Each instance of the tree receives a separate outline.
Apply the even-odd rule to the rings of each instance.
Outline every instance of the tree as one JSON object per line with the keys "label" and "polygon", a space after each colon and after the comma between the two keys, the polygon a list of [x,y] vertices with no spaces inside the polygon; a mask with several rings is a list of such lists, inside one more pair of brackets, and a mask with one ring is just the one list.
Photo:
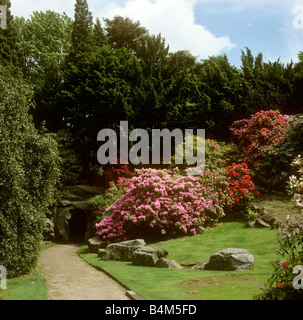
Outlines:
{"label": "tree", "polygon": [[65,14],[61,15],[52,11],[40,12],[35,11],[28,20],[21,18],[15,18],[14,25],[18,30],[19,64],[21,69],[26,80],[33,85],[35,96],[36,107],[34,111],[35,122],[40,123],[45,120],[48,127],[53,129],[53,123],[57,120],[53,108],[44,102],[57,90],[63,79],[63,68],[66,56],[68,55],[71,45],[72,20]]}
{"label": "tree", "polygon": [[290,111],[292,102],[293,82],[294,73],[293,68],[293,63],[290,63],[285,66],[279,59],[274,62],[263,62],[263,58],[261,53],[255,58],[249,48],[246,48],[246,55],[242,50],[242,67],[241,67],[243,79],[243,88],[246,90],[243,98],[242,105],[251,113],[265,109],[269,110],[275,108],[286,111]]}
{"label": "tree", "polygon": [[35,267],[39,255],[43,229],[48,208],[54,202],[54,188],[60,175],[58,170],[59,158],[56,142],[51,135],[44,132],[38,132],[35,128],[31,118],[28,113],[32,95],[31,91],[22,79],[12,76],[0,65],[0,133],[0,215],[0,264],[6,267],[9,277],[19,276],[27,273]]}
{"label": "tree", "polygon": [[227,137],[228,129],[232,123],[234,118],[246,112],[242,108],[239,102],[243,94],[243,90],[240,75],[237,69],[229,63],[227,56],[223,55],[224,56],[214,56],[202,61],[198,66],[194,80],[196,89],[195,90],[195,103],[192,108],[194,117],[193,122],[199,124],[200,128],[205,128],[210,136],[218,138]]}
{"label": "tree", "polygon": [[78,61],[76,66],[65,70],[65,75],[63,84],[55,99],[57,105],[57,109],[64,111],[63,116],[65,120],[65,124],[69,127],[75,139],[76,152],[80,155],[84,165],[87,166],[91,159],[91,151],[97,150],[98,146],[97,141],[97,135],[100,130],[104,128],[111,128],[115,129],[120,120],[126,120],[130,119],[133,111],[132,106],[133,89],[132,85],[138,77],[136,63],[133,55],[126,48],[112,50],[105,45],[95,52],[78,54]]}
{"label": "tree", "polygon": [[74,21],[72,33],[72,55],[83,52],[90,51],[93,47],[94,42],[93,31],[93,19],[92,14],[89,10],[88,3],[87,5],[87,0],[76,0],[74,15]]}
{"label": "tree", "polygon": [[110,46],[114,49],[118,49],[124,47],[133,52],[136,52],[137,43],[140,39],[144,38],[149,34],[146,28],[142,27],[139,21],[133,22],[130,18],[126,18],[119,16],[115,16],[112,20],[108,19],[104,19],[106,24],[106,28],[105,28],[109,42]]}
{"label": "tree", "polygon": [[141,39],[137,46],[137,56],[139,60],[141,73],[140,82],[139,86],[135,89],[137,90],[135,106],[134,104],[137,122],[142,126],[148,128],[161,127],[166,125],[166,119],[167,105],[165,99],[166,93],[169,88],[170,74],[168,68],[169,67],[168,62],[169,48],[166,44],[164,39],[160,34],[157,36],[150,36]]}
{"label": "tree", "polygon": [[94,42],[96,46],[100,47],[108,44],[108,40],[106,36],[102,27],[101,22],[99,18],[98,19],[97,17],[96,22],[94,25]]}
{"label": "tree", "polygon": [[18,57],[17,53],[18,49],[17,44],[17,34],[16,30],[13,25],[13,17],[10,10],[11,4],[11,0],[0,0],[0,5],[6,7],[7,15],[7,22],[6,29],[0,28],[0,63],[4,66],[9,66],[9,69],[13,72],[18,72],[17,66],[18,64]]}

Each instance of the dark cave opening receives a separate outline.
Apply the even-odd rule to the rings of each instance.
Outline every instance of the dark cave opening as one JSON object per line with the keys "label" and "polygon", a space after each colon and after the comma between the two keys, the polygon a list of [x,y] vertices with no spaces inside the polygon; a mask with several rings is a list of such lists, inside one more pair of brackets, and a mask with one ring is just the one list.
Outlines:
{"label": "dark cave opening", "polygon": [[72,243],[84,243],[85,241],[85,234],[87,230],[87,218],[85,212],[81,210],[77,209],[73,210],[71,210],[71,218],[69,222],[69,242]]}

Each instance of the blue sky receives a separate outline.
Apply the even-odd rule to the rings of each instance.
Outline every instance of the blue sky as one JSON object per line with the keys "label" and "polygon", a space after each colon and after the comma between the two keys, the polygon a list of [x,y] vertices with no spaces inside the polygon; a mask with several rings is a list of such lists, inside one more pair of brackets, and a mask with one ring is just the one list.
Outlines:
{"label": "blue sky", "polygon": [[[161,33],[170,47],[171,51],[188,50],[200,59],[204,59],[212,55],[226,53],[231,63],[237,66],[241,64],[241,52],[245,47],[249,47],[255,55],[263,53],[264,61],[276,61],[279,57],[285,64],[292,60],[296,62],[299,51],[303,51],[303,18],[303,0],[192,0],[88,0],[89,7],[95,18],[113,17],[117,15],[127,16],[136,21],[138,20],[153,34]],[[39,11],[52,10],[61,13],[65,12],[73,18],[75,0],[21,0],[12,0],[12,13],[16,16],[23,16],[27,19],[33,11]]]}

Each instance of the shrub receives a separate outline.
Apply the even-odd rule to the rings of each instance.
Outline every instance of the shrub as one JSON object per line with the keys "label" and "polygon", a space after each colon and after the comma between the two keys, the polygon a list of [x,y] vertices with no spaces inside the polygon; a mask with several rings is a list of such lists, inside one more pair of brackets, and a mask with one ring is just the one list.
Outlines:
{"label": "shrub", "polygon": [[126,178],[130,178],[132,176],[132,172],[129,169],[127,165],[111,165],[106,169],[104,173],[105,181],[107,184],[111,182],[111,181],[116,182],[117,182],[120,177]]}
{"label": "shrub", "polygon": [[20,80],[12,77],[0,65],[0,133],[0,204],[0,264],[6,267],[9,278],[28,273],[35,266],[39,254],[42,232],[48,207],[53,203],[54,190],[59,174],[59,157],[56,143],[52,135],[43,132],[39,133],[35,128],[28,113],[32,94],[28,87]]}
{"label": "shrub", "polygon": [[227,190],[230,197],[229,204],[232,208],[235,204],[238,207],[245,207],[249,201],[251,201],[258,192],[252,180],[251,174],[249,175],[250,171],[246,163],[238,164],[233,163],[232,166],[227,167],[227,173],[226,177],[228,182],[229,182],[229,186],[227,186]]}
{"label": "shrub", "polygon": [[129,185],[129,179],[123,178],[125,177],[120,177],[116,183],[112,181],[109,185],[109,188],[105,190],[104,194],[98,195],[95,196],[88,200],[88,202],[94,212],[96,216],[96,223],[100,222],[108,213],[109,212],[104,210],[107,210],[105,209],[111,206],[115,201],[119,199],[125,194],[128,189]]}
{"label": "shrub", "polygon": [[101,211],[107,214],[96,226],[98,235],[108,242],[117,242],[135,236],[141,232],[145,238],[150,237],[156,238],[162,236],[169,237],[179,235],[195,235],[197,226],[216,222],[225,215],[224,209],[245,203],[252,198],[255,189],[248,173],[249,171],[243,164],[229,169],[229,173],[234,172],[238,177],[226,176],[227,169],[219,169],[205,172],[199,176],[182,176],[177,169],[171,170],[142,169],[136,171],[135,176],[124,183],[124,195],[104,210],[105,205]]}
{"label": "shrub", "polygon": [[291,127],[290,118],[281,114],[277,111],[262,111],[252,115],[250,119],[245,119],[234,122],[230,129],[234,136],[234,141],[241,153],[243,161],[248,164],[249,168],[253,170],[254,181],[260,186],[272,189],[280,189],[285,187],[284,181],[286,180],[289,174],[289,164],[288,151],[281,149]]}
{"label": "shrub", "polygon": [[[297,266],[303,265],[303,209],[302,210],[302,215],[300,220],[298,221],[287,216],[286,221],[280,229],[279,236],[279,242],[280,246],[278,252],[280,259],[275,259],[273,263],[274,272],[267,282],[261,294],[258,295],[253,298],[260,300],[292,300],[303,299],[303,293],[302,282],[301,285],[301,289],[294,288],[294,280],[295,276],[293,273],[293,269]],[[299,178],[291,176],[289,181],[289,185],[294,194],[294,200],[299,207],[303,208],[303,163],[300,155],[292,164],[299,169]]]}
{"label": "shrub", "polygon": [[[211,170],[220,168],[224,168],[234,162],[237,162],[240,157],[240,155],[236,146],[230,143],[221,142],[216,140],[210,139],[205,139],[204,143],[205,149],[205,170]],[[182,165],[175,165],[175,154],[172,158],[172,162],[171,166],[172,168],[176,167],[180,170],[185,171],[188,166],[186,162]],[[194,142],[193,147],[193,154],[196,155],[197,153],[197,138],[195,135],[193,138]],[[182,148],[182,152],[180,147],[177,152],[182,154],[184,160],[185,158],[185,145],[183,142]]]}

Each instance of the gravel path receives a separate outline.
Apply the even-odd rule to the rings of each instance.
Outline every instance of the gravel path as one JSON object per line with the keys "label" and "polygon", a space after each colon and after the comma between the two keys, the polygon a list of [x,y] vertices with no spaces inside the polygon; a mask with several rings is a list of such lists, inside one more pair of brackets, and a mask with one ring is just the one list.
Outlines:
{"label": "gravel path", "polygon": [[126,295],[126,289],[121,286],[116,282],[104,273],[95,269],[79,257],[77,253],[79,246],[75,245],[59,245],[57,244],[42,251],[39,260],[40,263],[43,267],[45,277],[47,281],[48,291],[48,299],[51,300],[130,300]]}

